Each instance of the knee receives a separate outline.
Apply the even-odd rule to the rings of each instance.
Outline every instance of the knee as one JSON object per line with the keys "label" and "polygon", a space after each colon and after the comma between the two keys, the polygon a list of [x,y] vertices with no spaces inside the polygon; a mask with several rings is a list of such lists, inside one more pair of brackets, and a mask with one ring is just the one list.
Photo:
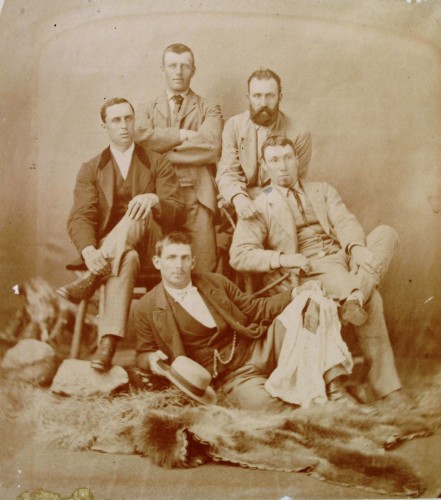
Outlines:
{"label": "knee", "polygon": [[138,271],[140,266],[140,262],[138,253],[137,251],[132,249],[132,250],[127,251],[124,255],[122,259],[122,266],[126,267],[133,270]]}
{"label": "knee", "polygon": [[397,232],[392,226],[386,225],[379,225],[374,229],[372,233],[376,232],[378,236],[382,239],[387,241],[395,248],[398,246],[399,242],[399,236]]}

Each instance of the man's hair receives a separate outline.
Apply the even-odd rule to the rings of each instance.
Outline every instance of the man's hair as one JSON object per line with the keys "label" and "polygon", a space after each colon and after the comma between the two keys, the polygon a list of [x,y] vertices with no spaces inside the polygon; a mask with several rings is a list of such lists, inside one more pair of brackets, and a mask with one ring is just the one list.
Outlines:
{"label": "man's hair", "polygon": [[284,136],[278,135],[272,135],[267,138],[264,142],[261,147],[261,155],[263,159],[266,159],[264,155],[265,151],[268,147],[277,146],[283,146],[289,145],[292,149],[297,158],[297,154],[296,149],[293,142],[288,138]]}
{"label": "man's hair", "polygon": [[191,239],[186,233],[178,231],[174,231],[165,235],[156,242],[155,249],[155,255],[159,257],[162,255],[163,248],[168,245],[173,244],[178,244],[189,245],[191,248]]}
{"label": "man's hair", "polygon": [[248,84],[248,90],[249,92],[251,80],[254,79],[262,80],[263,79],[274,79],[277,83],[279,95],[282,91],[282,86],[280,77],[273,71],[270,69],[258,69],[252,73],[248,79],[247,86]]}
{"label": "man's hair", "polygon": [[134,113],[135,113],[134,109],[132,105],[127,99],[118,97],[116,97],[108,100],[101,106],[100,113],[101,119],[104,124],[106,119],[107,108],[108,108],[114,105],[125,103],[129,104],[133,112]]}
{"label": "man's hair", "polygon": [[164,65],[165,58],[165,54],[169,52],[172,52],[177,54],[181,54],[187,52],[191,54],[192,59],[193,67],[195,66],[195,60],[194,55],[191,49],[187,46],[183,44],[179,43],[175,43],[175,44],[170,45],[164,49],[162,56],[162,64]]}

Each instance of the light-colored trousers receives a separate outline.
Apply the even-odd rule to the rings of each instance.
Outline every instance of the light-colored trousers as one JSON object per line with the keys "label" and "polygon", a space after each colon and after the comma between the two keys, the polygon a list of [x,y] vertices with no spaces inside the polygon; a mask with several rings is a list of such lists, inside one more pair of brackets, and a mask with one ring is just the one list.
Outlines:
{"label": "light-colored trousers", "polygon": [[110,334],[123,338],[125,334],[127,321],[133,292],[140,266],[140,258],[137,248],[140,242],[154,234],[158,235],[159,227],[150,217],[144,220],[136,221],[125,215],[112,230],[100,243],[100,249],[107,256],[111,266],[111,275],[100,288],[100,299],[98,329],[99,340],[103,335]]}
{"label": "light-colored trousers", "polygon": [[[285,334],[290,334],[283,324],[276,319],[268,328],[267,334],[256,340],[252,343],[249,358],[242,366],[224,376],[219,385],[233,403],[241,409],[278,412],[288,408],[296,407],[273,396],[266,390],[265,385],[270,375],[277,367]],[[348,374],[343,366],[339,364],[326,371],[323,376],[325,385],[338,376]]]}
{"label": "light-colored trousers", "polygon": [[[317,279],[321,281],[329,297],[341,300],[347,297],[351,291],[357,288],[361,290],[365,297],[364,307],[369,316],[368,320],[363,326],[353,327],[367,366],[367,378],[375,397],[380,398],[400,388],[401,384],[395,365],[394,357],[384,317],[383,304],[381,296],[376,288],[387,271],[391,260],[398,243],[398,235],[392,227],[385,225],[377,226],[367,237],[366,245],[381,261],[381,274],[372,274],[360,268],[355,276],[349,272],[348,260],[343,250],[335,254],[327,256],[321,259],[311,259],[313,270],[324,272],[319,276],[309,279]],[[300,279],[300,283],[307,282],[308,278]]]}

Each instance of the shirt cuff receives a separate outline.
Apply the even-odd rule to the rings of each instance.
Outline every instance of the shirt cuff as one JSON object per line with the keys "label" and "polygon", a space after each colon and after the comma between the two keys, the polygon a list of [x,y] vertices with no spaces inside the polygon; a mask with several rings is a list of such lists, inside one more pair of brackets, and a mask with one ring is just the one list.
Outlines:
{"label": "shirt cuff", "polygon": [[351,255],[351,251],[353,247],[358,246],[364,246],[364,245],[358,242],[352,242],[354,243],[349,243],[346,248],[346,254],[350,256]]}
{"label": "shirt cuff", "polygon": [[272,270],[281,268],[280,261],[280,256],[282,252],[274,252],[271,257],[270,262],[270,269]]}

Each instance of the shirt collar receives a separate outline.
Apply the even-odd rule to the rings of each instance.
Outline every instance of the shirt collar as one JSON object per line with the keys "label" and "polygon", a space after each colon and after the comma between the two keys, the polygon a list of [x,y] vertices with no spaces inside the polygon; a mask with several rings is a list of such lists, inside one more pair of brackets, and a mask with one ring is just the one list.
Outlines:
{"label": "shirt collar", "polygon": [[298,193],[303,195],[304,193],[301,184],[299,180],[297,180],[295,184],[292,186],[288,187],[284,187],[273,184],[271,185],[277,189],[286,197],[288,196],[290,190],[294,189]]}
{"label": "shirt collar", "polygon": [[188,94],[190,90],[189,88],[187,91],[179,93],[180,94],[175,94],[171,92],[168,90],[166,90],[166,93],[168,101],[171,101],[174,95],[181,95],[185,100],[185,98]]}
{"label": "shirt collar", "polygon": [[193,286],[191,282],[185,287],[181,289],[178,289],[167,286],[163,281],[163,285],[166,291],[175,299],[176,299],[180,298],[187,293],[192,291],[197,290],[196,287]]}
{"label": "shirt collar", "polygon": [[111,144],[110,147],[111,152],[115,158],[122,158],[127,159],[132,157],[134,149],[134,142],[132,142],[131,146],[123,152],[122,152],[117,149]]}

